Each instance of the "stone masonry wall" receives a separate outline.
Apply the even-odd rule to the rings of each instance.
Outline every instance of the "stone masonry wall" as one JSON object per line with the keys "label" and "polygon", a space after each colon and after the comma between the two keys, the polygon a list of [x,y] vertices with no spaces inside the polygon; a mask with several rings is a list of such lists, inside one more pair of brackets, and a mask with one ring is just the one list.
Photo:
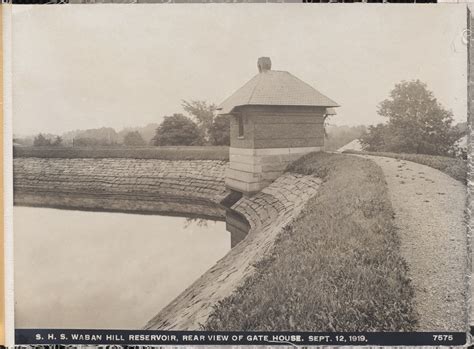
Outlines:
{"label": "stone masonry wall", "polygon": [[243,240],[187,289],[146,324],[144,328],[152,330],[200,330],[200,324],[204,324],[213,310],[213,306],[223,299],[232,294],[254,271],[254,265],[271,251],[275,241],[282,229],[296,217],[309,198],[316,194],[321,182],[317,177],[286,173],[256,195],[242,198],[232,206],[234,210],[244,215],[249,222],[251,227],[247,237]]}
{"label": "stone masonry wall", "polygon": [[[17,205],[103,210],[134,211],[154,213],[190,214],[224,220],[225,210],[219,203],[227,194],[224,181],[226,162],[218,161],[174,161],[147,159],[65,159],[15,158],[14,163],[14,200]],[[230,208],[245,217],[250,225],[249,234],[225,256],[165,308],[156,310],[158,314],[146,324],[145,329],[177,330],[196,330],[205,323],[217,303],[234,292],[254,271],[254,265],[271,251],[278,236],[284,227],[296,217],[306,202],[318,191],[321,180],[313,176],[285,173],[262,191],[251,197],[243,197]]]}
{"label": "stone masonry wall", "polygon": [[17,158],[14,161],[14,202],[18,205],[102,210],[135,211],[154,213],[189,214],[224,219],[225,211],[218,203],[226,194],[224,179],[226,161],[177,161],[146,159],[81,159]]}

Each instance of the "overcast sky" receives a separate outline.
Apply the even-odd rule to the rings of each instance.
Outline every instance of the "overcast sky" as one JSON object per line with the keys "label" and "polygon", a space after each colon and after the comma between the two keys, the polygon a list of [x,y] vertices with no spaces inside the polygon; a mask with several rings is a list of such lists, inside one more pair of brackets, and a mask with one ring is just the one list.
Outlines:
{"label": "overcast sky", "polygon": [[256,61],[259,56],[271,56],[274,69],[289,71],[341,105],[331,123],[341,125],[374,124],[385,120],[376,113],[378,103],[386,98],[396,83],[402,80],[420,79],[425,82],[444,106],[453,111],[456,121],[466,121],[466,47],[462,41],[462,32],[466,27],[465,4],[426,5],[246,4],[133,4],[129,5],[103,4],[105,5],[14,6],[13,27],[13,100],[14,134],[21,135],[43,132],[60,133],[70,130],[108,126],[118,129],[161,121],[162,116],[182,111],[180,100],[204,100],[218,104],[257,73]]}

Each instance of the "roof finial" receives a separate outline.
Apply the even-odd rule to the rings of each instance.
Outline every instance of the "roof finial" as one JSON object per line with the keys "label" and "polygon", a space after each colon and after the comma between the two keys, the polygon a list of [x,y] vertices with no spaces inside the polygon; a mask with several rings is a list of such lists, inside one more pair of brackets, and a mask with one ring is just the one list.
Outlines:
{"label": "roof finial", "polygon": [[259,58],[258,59],[257,64],[259,72],[260,73],[270,70],[271,70],[271,61],[270,57],[261,57]]}

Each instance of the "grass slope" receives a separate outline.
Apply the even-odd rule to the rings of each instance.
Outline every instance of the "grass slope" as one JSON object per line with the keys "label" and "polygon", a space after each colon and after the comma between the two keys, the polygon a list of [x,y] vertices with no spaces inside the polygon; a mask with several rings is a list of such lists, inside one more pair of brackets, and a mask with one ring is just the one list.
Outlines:
{"label": "grass slope", "polygon": [[343,153],[381,156],[414,162],[434,168],[445,173],[455,179],[465,184],[467,183],[467,161],[461,159],[448,157],[419,154],[405,154],[401,153],[379,152],[363,152],[350,150]]}
{"label": "grass slope", "polygon": [[133,147],[119,146],[113,147],[108,147],[14,147],[13,157],[62,158],[124,158],[147,159],[176,160],[221,160],[228,161],[229,157],[228,147],[224,146],[190,146],[168,147]]}
{"label": "grass slope", "polygon": [[202,329],[209,330],[262,330],[283,331],[288,330],[311,331],[409,331],[415,329],[417,318],[412,303],[413,289],[406,275],[406,265],[400,255],[398,236],[392,224],[393,211],[388,196],[386,183],[381,169],[371,161],[344,154],[311,153],[296,162],[288,170],[293,172],[316,175],[324,181],[317,195],[309,201],[297,219],[286,227],[276,243],[272,254],[256,265],[256,273],[232,295],[218,304]]}

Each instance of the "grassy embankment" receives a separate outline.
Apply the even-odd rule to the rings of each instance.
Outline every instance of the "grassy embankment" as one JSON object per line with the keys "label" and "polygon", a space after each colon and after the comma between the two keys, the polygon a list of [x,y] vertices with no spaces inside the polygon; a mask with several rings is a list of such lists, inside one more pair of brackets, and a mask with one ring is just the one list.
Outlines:
{"label": "grassy embankment", "polygon": [[281,331],[288,330],[311,331],[407,331],[415,329],[417,318],[412,303],[413,289],[406,275],[407,267],[399,252],[399,239],[392,223],[393,211],[389,200],[384,176],[380,168],[370,160],[342,154],[312,153],[293,163],[287,171],[315,175],[323,179],[323,183],[316,196],[309,201],[297,219],[286,227],[276,243],[272,254],[256,265],[256,272],[231,296],[220,302],[203,328],[207,330],[264,330]]}
{"label": "grassy embankment", "polygon": [[436,169],[465,184],[467,183],[467,161],[461,159],[448,157],[419,154],[405,154],[401,153],[379,152],[365,152],[348,150],[343,153],[354,154],[381,156],[399,159],[402,160],[410,161],[425,165]]}
{"label": "grassy embankment", "polygon": [[220,160],[229,161],[228,146],[190,146],[168,147],[128,147],[122,146],[112,147],[108,147],[15,147],[13,153],[14,157],[60,158],[123,158],[146,159],[177,160]]}

